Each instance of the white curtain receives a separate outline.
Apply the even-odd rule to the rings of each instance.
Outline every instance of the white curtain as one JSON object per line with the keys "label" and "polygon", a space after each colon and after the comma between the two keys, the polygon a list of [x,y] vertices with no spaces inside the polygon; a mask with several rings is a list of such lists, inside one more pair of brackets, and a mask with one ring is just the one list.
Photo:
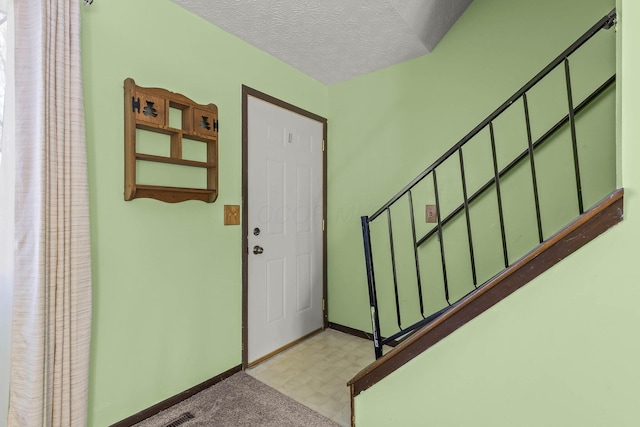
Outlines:
{"label": "white curtain", "polygon": [[9,413],[9,426],[86,426],[91,315],[91,280],[88,199],[84,118],[80,60],[80,0],[19,0],[14,3],[15,29],[15,224],[12,347]]}
{"label": "white curtain", "polygon": [[13,210],[14,202],[13,195],[14,191],[13,144],[13,114],[14,110],[13,93],[13,67],[7,67],[6,64],[13,64],[13,16],[11,4],[4,0],[0,0],[0,10],[8,20],[0,26],[0,31],[4,32],[6,52],[5,61],[0,61],[4,66],[5,80],[4,112],[3,116],[0,167],[0,426],[6,426],[8,412],[11,323],[11,312],[13,279],[11,275],[13,270],[13,229],[14,223]]}

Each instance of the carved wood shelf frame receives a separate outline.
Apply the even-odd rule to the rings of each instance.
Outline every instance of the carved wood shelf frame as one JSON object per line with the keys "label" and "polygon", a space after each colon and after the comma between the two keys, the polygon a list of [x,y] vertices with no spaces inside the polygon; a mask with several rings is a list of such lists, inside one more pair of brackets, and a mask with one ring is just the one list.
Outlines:
{"label": "carved wood shelf frame", "polygon": [[[128,201],[138,198],[150,198],[171,203],[181,202],[189,200],[199,200],[210,203],[216,200],[218,193],[218,110],[216,105],[212,104],[205,105],[196,103],[183,95],[159,88],[145,88],[136,85],[134,79],[128,78],[124,81],[125,155],[125,178],[124,199]],[[138,184],[136,180],[137,161],[155,162],[206,169],[206,188],[189,188]],[[140,153],[136,149],[136,135],[138,129],[163,134],[170,136],[170,153],[169,157]],[[206,144],[206,161],[198,161],[183,159],[182,139],[198,141]],[[182,124],[180,130],[169,125],[170,109],[182,110]]]}

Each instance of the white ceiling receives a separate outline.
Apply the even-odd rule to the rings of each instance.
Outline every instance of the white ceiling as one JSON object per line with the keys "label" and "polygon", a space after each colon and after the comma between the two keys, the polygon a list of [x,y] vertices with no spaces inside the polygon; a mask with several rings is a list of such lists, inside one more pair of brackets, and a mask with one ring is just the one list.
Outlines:
{"label": "white ceiling", "polygon": [[326,84],[333,84],[429,53],[461,15],[472,0],[171,0],[176,4],[198,15],[219,27]]}

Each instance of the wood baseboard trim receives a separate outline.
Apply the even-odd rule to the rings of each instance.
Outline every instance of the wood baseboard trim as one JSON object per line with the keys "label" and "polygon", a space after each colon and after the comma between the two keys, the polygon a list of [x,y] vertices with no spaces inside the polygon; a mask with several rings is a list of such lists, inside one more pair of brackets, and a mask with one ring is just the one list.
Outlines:
{"label": "wood baseboard trim", "polygon": [[373,338],[372,334],[364,331],[331,322],[328,323],[328,328],[350,335],[361,338],[363,338],[368,340],[372,340]]}
{"label": "wood baseboard trim", "polygon": [[525,256],[464,299],[453,308],[431,323],[407,338],[394,349],[364,369],[349,381],[352,399],[450,334],[520,288],[551,267],[610,228],[623,220],[623,189],[618,189],[602,200],[594,207]]}
{"label": "wood baseboard trim", "polygon": [[160,402],[129,417],[110,426],[111,427],[130,427],[176,404],[181,402],[206,389],[220,382],[238,372],[242,371],[242,365],[238,365],[214,377],[171,397]]}
{"label": "wood baseboard trim", "polygon": [[[367,332],[346,326],[338,324],[331,322],[328,323],[328,328],[347,334],[357,337],[366,339],[372,341],[373,339],[372,334]],[[391,347],[394,347],[398,345],[400,341],[392,341],[384,345]]]}

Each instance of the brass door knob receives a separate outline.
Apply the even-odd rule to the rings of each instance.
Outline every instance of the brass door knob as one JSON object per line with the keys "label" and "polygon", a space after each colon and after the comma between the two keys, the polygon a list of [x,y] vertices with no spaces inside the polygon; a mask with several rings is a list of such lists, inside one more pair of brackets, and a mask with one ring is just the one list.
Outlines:
{"label": "brass door knob", "polygon": [[253,247],[253,253],[257,255],[260,254],[262,254],[264,250],[262,247],[256,245],[256,246]]}

